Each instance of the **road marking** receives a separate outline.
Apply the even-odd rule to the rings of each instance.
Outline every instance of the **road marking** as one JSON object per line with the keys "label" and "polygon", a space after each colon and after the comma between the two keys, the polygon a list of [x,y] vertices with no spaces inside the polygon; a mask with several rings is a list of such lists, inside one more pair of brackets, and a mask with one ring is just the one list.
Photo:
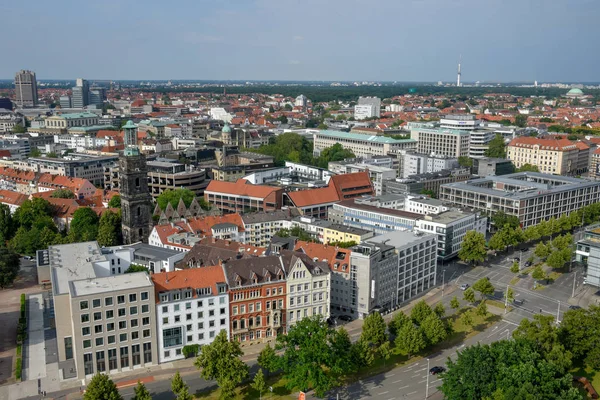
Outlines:
{"label": "road marking", "polygon": [[389,393],[389,391],[384,391],[386,392],[382,392],[377,395],[384,395]]}
{"label": "road marking", "polygon": [[418,392],[416,391],[414,391],[409,393],[406,395],[408,396],[412,395]]}
{"label": "road marking", "polygon": [[397,389],[400,390],[410,387],[409,386],[409,385],[404,386]]}
{"label": "road marking", "polygon": [[390,374],[388,375],[384,375],[387,377],[391,377],[396,375],[394,374]]}
{"label": "road marking", "polygon": [[397,380],[391,383],[394,383],[392,384],[398,383],[402,381],[402,379],[398,379],[400,380]]}
{"label": "road marking", "polygon": [[515,323],[514,322],[503,319],[502,321],[516,326],[519,326],[519,324]]}
{"label": "road marking", "polygon": [[424,379],[420,381],[417,383],[420,384],[426,382],[426,379]]}

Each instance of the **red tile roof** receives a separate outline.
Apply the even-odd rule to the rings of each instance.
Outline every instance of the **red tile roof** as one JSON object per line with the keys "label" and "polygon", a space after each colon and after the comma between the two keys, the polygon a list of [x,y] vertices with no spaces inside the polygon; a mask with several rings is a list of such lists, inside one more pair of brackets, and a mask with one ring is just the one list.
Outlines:
{"label": "red tile roof", "polygon": [[209,184],[205,191],[205,192],[211,192],[220,193],[259,198],[263,199],[280,189],[272,186],[254,185],[243,179],[238,179],[235,183],[213,180]]}
{"label": "red tile roof", "polygon": [[295,246],[294,250],[303,252],[313,259],[318,257],[318,261],[323,261],[327,263],[331,271],[349,274],[350,270],[350,262],[351,250],[325,244],[310,242],[298,241]]}
{"label": "red tile roof", "polygon": [[[215,266],[209,266],[198,268],[192,268],[170,272],[156,273],[151,276],[154,285],[157,304],[160,300],[159,293],[178,289],[192,288],[193,289],[211,287],[213,295],[218,294],[217,283],[226,283],[225,275],[222,266],[218,265]],[[196,291],[192,290],[192,296],[196,298]]]}
{"label": "red tile roof", "polygon": [[575,143],[569,140],[565,139],[546,138],[524,137],[518,137],[510,141],[509,146],[516,147],[523,147],[530,148],[536,145],[545,150],[570,151],[576,149]]}
{"label": "red tile roof", "polygon": [[14,191],[4,190],[0,190],[0,203],[10,204],[13,205],[20,206],[24,201],[28,199],[28,196]]}
{"label": "red tile roof", "polygon": [[367,172],[357,172],[332,176],[327,187],[314,189],[309,189],[286,193],[296,207],[305,207],[336,202],[366,194],[373,194],[373,189],[371,181]]}

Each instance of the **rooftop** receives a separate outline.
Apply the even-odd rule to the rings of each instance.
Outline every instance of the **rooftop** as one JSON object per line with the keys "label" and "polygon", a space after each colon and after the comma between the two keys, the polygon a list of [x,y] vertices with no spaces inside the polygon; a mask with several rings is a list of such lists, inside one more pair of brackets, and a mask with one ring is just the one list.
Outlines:
{"label": "rooftop", "polygon": [[363,235],[371,233],[371,231],[365,229],[355,228],[340,224],[331,224],[327,229],[348,233],[350,234]]}
{"label": "rooftop", "polygon": [[66,119],[70,119],[91,118],[98,118],[98,115],[93,113],[85,112],[81,112],[83,113],[69,113],[54,115],[51,117],[60,117]]}
{"label": "rooftop", "polygon": [[333,138],[337,138],[353,140],[365,141],[373,143],[397,144],[408,143],[416,143],[416,140],[412,139],[395,139],[387,137],[374,135],[370,136],[363,134],[357,134],[345,132],[329,130],[322,130],[314,135],[316,136],[320,135]]}
{"label": "rooftop", "polygon": [[405,247],[415,242],[422,242],[420,241],[435,239],[437,235],[429,234],[424,234],[419,232],[407,231],[395,231],[380,235],[372,238],[367,241],[368,243],[383,244],[389,245],[394,247],[399,248]]}
{"label": "rooftop", "polygon": [[424,220],[430,221],[442,224],[449,224],[462,219],[467,218],[473,215],[473,214],[465,212],[458,210],[447,210],[449,211],[442,212],[438,214],[424,216]]}
{"label": "rooftop", "polygon": [[84,279],[70,282],[70,287],[71,297],[86,296],[100,293],[141,288],[146,287],[152,287],[149,275],[145,272],[138,272],[126,274],[109,276],[100,278]]}
{"label": "rooftop", "polygon": [[[103,269],[93,267],[95,262],[107,261],[107,259],[102,253],[98,243],[94,241],[51,246],[48,251],[51,270],[53,291],[55,295],[65,294],[69,292],[69,282],[74,280],[89,279],[93,279],[99,277],[98,275],[103,274]],[[108,268],[104,274],[108,277]]]}
{"label": "rooftop", "polygon": [[350,208],[362,210],[370,212],[375,213],[386,215],[391,215],[404,218],[417,220],[423,218],[424,215],[405,211],[379,207],[358,203],[355,202],[353,198],[349,200],[346,200],[334,205],[334,209],[337,206]]}
{"label": "rooftop", "polygon": [[[219,264],[214,266],[209,266],[179,270],[172,272],[166,272],[153,274],[151,278],[155,286],[155,292],[157,293],[179,289],[194,288],[211,288],[214,295],[218,294],[217,284],[226,282],[225,275],[223,269]],[[191,296],[196,297],[196,291],[193,291]],[[156,301],[160,300],[157,295]]]}

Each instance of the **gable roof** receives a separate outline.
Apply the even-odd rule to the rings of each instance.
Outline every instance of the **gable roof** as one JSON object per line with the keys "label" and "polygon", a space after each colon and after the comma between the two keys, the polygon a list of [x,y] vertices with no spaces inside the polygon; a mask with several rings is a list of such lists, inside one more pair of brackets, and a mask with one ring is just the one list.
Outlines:
{"label": "gable roof", "polygon": [[287,195],[296,207],[304,207],[337,202],[343,200],[367,194],[373,194],[373,187],[367,171],[336,175],[332,176],[327,187],[321,188],[301,190],[287,193]]}
{"label": "gable roof", "polygon": [[28,196],[14,191],[6,190],[0,190],[0,203],[8,204],[12,205],[19,206],[26,200],[28,199]]}
{"label": "gable roof", "polygon": [[302,252],[312,259],[317,258],[319,261],[327,263],[331,271],[343,273],[350,273],[350,262],[351,250],[325,244],[301,241],[297,241],[294,250]]}
{"label": "gable roof", "polygon": [[[213,295],[218,294],[217,284],[226,282],[225,275],[223,269],[220,265],[213,265],[200,268],[196,268],[151,274],[151,278],[153,282],[156,295],[156,301],[159,302],[159,293],[179,289],[211,288]],[[197,297],[195,289],[192,293],[193,298]]]}
{"label": "gable roof", "polygon": [[252,185],[249,181],[240,178],[235,182],[228,182],[213,180],[211,180],[204,192],[210,192],[230,194],[249,197],[259,198],[263,199],[282,189],[276,187],[261,185]]}
{"label": "gable roof", "polygon": [[567,139],[546,138],[526,137],[518,137],[511,140],[508,146],[515,147],[521,147],[530,148],[537,145],[543,150],[568,151],[572,150],[577,149],[575,143]]}

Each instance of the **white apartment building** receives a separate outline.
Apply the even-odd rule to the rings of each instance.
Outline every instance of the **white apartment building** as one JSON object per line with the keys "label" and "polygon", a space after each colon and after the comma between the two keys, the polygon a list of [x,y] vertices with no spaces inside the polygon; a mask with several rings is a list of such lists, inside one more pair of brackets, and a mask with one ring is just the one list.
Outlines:
{"label": "white apartment building", "polygon": [[161,273],[152,275],[156,300],[156,327],[158,334],[158,358],[160,363],[173,361],[184,358],[182,350],[184,346],[196,344],[200,346],[211,343],[220,331],[225,330],[229,338],[229,301],[226,280],[222,266],[218,265]]}
{"label": "white apartment building", "polygon": [[397,277],[395,281],[397,284],[396,300],[398,305],[402,304],[421,293],[436,285],[437,251],[437,241],[435,235],[418,232],[396,231],[398,232],[391,232],[374,238],[368,241],[376,245],[385,243],[385,245],[393,246],[397,255]]}
{"label": "white apartment building", "polygon": [[490,141],[494,138],[496,134],[492,131],[486,130],[473,130],[470,135],[469,156],[471,158],[485,158],[485,152],[489,147]]}
{"label": "white apartment building", "polygon": [[451,114],[447,115],[440,119],[440,127],[444,129],[449,129],[464,130],[471,131],[477,129],[480,125],[480,121],[475,119],[475,115],[471,114]]}
{"label": "white apartment building", "polygon": [[286,289],[287,295],[286,306],[288,314],[287,323],[288,328],[305,317],[309,317],[320,315],[325,319],[329,318],[330,312],[330,301],[331,273],[327,264],[317,259],[312,259],[304,253],[293,253],[283,252],[283,258],[291,257],[286,283]]}
{"label": "white apartment building", "polygon": [[405,205],[404,210],[409,212],[426,215],[437,214],[448,210],[444,203],[436,199],[433,199],[426,196],[416,196],[408,195],[405,201]]}
{"label": "white apartment building", "polygon": [[437,156],[445,156],[457,158],[461,156],[469,156],[470,134],[470,130],[454,129],[437,127],[433,124],[429,123],[409,122],[408,126],[411,132],[411,139],[416,140],[417,144],[416,149],[418,153],[427,154],[434,154]]}
{"label": "white apartment building", "polygon": [[356,107],[366,106],[370,107],[369,116],[372,117],[380,117],[381,99],[374,97],[364,97],[360,96],[358,100],[357,105],[355,108],[355,119],[361,119],[356,116]]}
{"label": "white apartment building", "polygon": [[357,120],[363,120],[367,118],[378,117],[378,107],[377,109],[375,105],[371,105],[368,104],[364,105],[355,105],[354,110],[354,118]]}
{"label": "white apartment building", "polygon": [[439,260],[447,260],[457,256],[465,236],[467,232],[473,230],[485,235],[487,226],[487,218],[478,215],[474,213],[468,213],[456,210],[449,210],[440,213],[427,215],[422,219],[418,221],[414,229],[415,232],[437,235],[437,256]]}
{"label": "white apartment building", "polygon": [[416,148],[417,144],[416,140],[410,139],[403,139],[399,140],[382,136],[375,136],[337,131],[327,130],[322,130],[313,134],[314,149],[313,151],[315,156],[319,156],[321,151],[338,143],[342,145],[345,149],[351,150],[357,157],[362,157],[369,158],[373,156],[386,156],[391,153],[397,153],[401,150],[411,150]]}
{"label": "white apartment building", "polygon": [[266,247],[270,244],[271,239],[279,230],[291,228],[292,224],[290,214],[288,210],[277,210],[277,211],[258,213],[251,213],[240,215],[243,222],[245,234],[243,238],[243,243],[260,247]]}
{"label": "white apartment building", "polygon": [[451,170],[459,167],[458,159],[455,157],[444,156],[432,154],[422,154],[414,152],[403,152],[402,156],[400,172],[400,177],[407,179],[410,176],[415,175],[438,172],[442,170]]}

